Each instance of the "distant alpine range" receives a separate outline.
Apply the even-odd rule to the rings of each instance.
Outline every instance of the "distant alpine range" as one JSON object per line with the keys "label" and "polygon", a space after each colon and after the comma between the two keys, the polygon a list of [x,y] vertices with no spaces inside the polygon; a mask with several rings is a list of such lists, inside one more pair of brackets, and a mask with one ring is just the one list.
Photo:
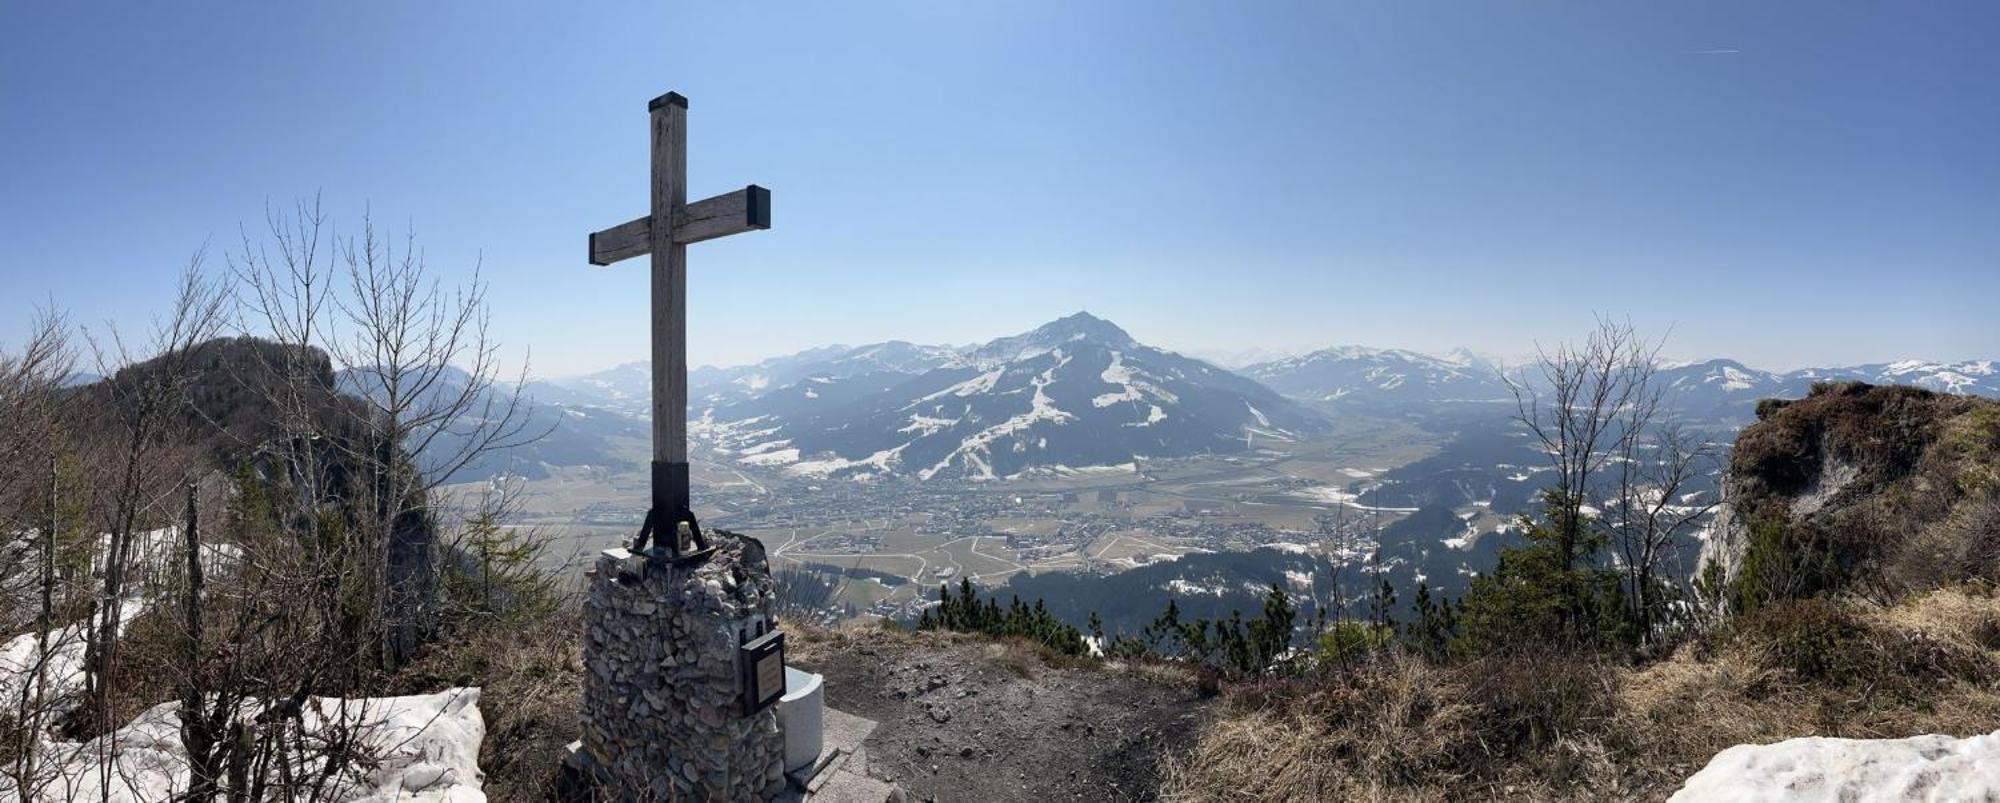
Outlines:
{"label": "distant alpine range", "polygon": [[[1462,349],[1441,355],[1350,345],[1229,369],[1140,343],[1112,322],[1081,312],[1015,335],[965,347],[891,341],[859,346],[827,346],[733,368],[703,367],[690,372],[690,433],[722,460],[808,477],[983,480],[1124,470],[1145,459],[1243,452],[1324,432],[1343,409],[1414,409],[1447,405],[1512,405],[1502,369]],[[1916,360],[1777,373],[1750,368],[1731,359],[1667,365],[1659,371],[1676,411],[1689,421],[1738,426],[1750,421],[1760,398],[1803,396],[1814,382],[1837,380],[1914,385],[1939,391],[2000,397],[2000,368],[1993,360],[1943,363]],[[619,427],[602,420],[605,416],[641,423],[649,411],[649,372],[646,363],[631,363],[584,376],[531,384],[529,392],[540,405],[562,408],[565,428],[579,426],[594,437]],[[550,454],[590,451],[551,447]]]}
{"label": "distant alpine range", "polygon": [[[1321,350],[1304,356],[1245,366],[1241,373],[1293,399],[1328,402],[1411,404],[1416,402],[1513,401],[1502,369],[1462,349],[1443,355],[1429,355],[1410,351],[1351,346]],[[1941,392],[2000,397],[2000,365],[1991,360],[1943,363],[1914,360],[1836,368],[1809,368],[1780,373],[1758,370],[1729,359],[1711,359],[1699,362],[1663,364],[1655,378],[1668,389],[1670,402],[1681,417],[1704,422],[1749,423],[1758,398],[1802,398],[1815,382],[1855,380],[1871,383],[1912,385]],[[1529,384],[1535,380],[1532,370],[1508,372]]]}

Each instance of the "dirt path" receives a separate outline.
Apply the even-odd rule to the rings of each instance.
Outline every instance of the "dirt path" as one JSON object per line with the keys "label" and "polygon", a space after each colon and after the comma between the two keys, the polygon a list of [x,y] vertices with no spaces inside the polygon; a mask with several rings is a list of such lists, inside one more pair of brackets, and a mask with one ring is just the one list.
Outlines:
{"label": "dirt path", "polygon": [[1161,755],[1190,745],[1207,706],[1190,685],[1159,672],[1096,667],[1050,667],[1025,648],[960,637],[884,634],[871,631],[802,640],[791,661],[825,676],[827,705],[881,723],[865,744],[870,775],[899,784],[915,800],[966,801],[1145,800],[1154,798]]}

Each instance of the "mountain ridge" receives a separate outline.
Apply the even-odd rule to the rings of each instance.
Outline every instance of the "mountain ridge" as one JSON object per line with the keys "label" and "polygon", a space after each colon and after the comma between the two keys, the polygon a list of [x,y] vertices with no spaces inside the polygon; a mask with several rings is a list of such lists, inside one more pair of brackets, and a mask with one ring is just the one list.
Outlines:
{"label": "mountain ridge", "polygon": [[725,458],[805,476],[900,476],[989,480],[1037,472],[1116,470],[1147,458],[1248,451],[1260,437],[1287,440],[1325,428],[1319,416],[1258,383],[1195,359],[1145,345],[1112,322],[1080,311],[1021,333],[960,349],[876,344],[851,349],[795,371],[799,380],[747,394],[726,387],[701,397],[691,431],[709,441]]}

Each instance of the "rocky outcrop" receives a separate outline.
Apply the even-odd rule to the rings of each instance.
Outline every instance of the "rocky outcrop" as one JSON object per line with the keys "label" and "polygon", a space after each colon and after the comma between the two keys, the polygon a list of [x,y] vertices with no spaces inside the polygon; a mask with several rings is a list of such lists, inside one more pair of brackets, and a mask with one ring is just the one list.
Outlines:
{"label": "rocky outcrop", "polygon": [[[2000,576],[2000,401],[1945,394],[1909,387],[1828,382],[1797,401],[1766,400],[1758,405],[1758,421],[1740,432],[1723,485],[1724,502],[1703,552],[1703,563],[1715,562],[1732,582],[1743,574],[1746,562],[1770,567],[1772,550],[1787,550],[1784,561],[1816,561],[1813,577],[1786,575],[1785,583],[1835,583],[1864,590],[1897,593],[1977,577],[2000,580]],[[1804,572],[1787,564],[1781,571]]]}

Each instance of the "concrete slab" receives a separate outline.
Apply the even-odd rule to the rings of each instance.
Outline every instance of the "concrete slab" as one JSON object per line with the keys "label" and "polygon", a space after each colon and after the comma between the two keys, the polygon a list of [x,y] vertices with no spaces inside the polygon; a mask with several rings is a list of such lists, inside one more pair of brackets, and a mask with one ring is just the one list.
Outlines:
{"label": "concrete slab", "polygon": [[793,794],[786,797],[788,801],[823,801],[827,803],[882,803],[892,798],[897,790],[893,784],[868,776],[866,752],[862,744],[878,726],[877,722],[827,707],[823,722],[823,746],[820,759],[806,772],[792,774]]}
{"label": "concrete slab", "polygon": [[894,787],[887,782],[861,775],[840,771],[817,793],[811,795],[808,799],[817,803],[883,803],[890,800]]}
{"label": "concrete slab", "polygon": [[824,745],[829,748],[839,748],[851,753],[857,751],[880,724],[876,722],[828,707],[823,721]]}

